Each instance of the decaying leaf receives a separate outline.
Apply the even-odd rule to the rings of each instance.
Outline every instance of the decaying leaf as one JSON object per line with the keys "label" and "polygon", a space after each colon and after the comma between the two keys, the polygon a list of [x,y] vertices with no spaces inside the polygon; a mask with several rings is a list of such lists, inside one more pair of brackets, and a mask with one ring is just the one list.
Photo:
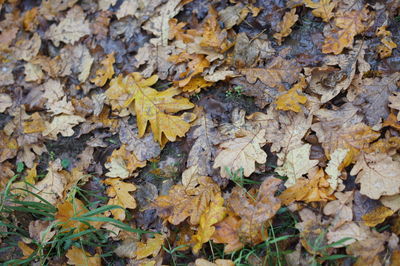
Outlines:
{"label": "decaying leaf", "polygon": [[276,101],[277,107],[275,107],[279,110],[283,110],[286,111],[290,110],[296,112],[300,112],[301,108],[301,104],[305,104],[307,100],[306,96],[299,95],[298,92],[303,90],[306,85],[307,85],[303,76],[302,79],[297,83],[288,91],[284,94],[278,97]]}
{"label": "decaying leaf", "polygon": [[216,194],[220,193],[219,187],[208,177],[204,176],[199,178],[198,181],[199,185],[192,189],[187,189],[182,185],[174,185],[169,191],[168,195],[160,196],[155,200],[154,207],[157,209],[158,215],[172,224],[177,225],[184,221],[186,218],[190,217],[190,222],[193,226],[199,224],[201,216],[214,198]]}
{"label": "decaying leaf", "polygon": [[293,8],[284,15],[282,20],[278,26],[277,27],[277,32],[273,36],[277,41],[279,45],[282,43],[284,37],[287,37],[292,31],[291,27],[295,24],[298,19],[299,16],[295,14],[297,9]]}
{"label": "decaying leaf", "polygon": [[300,178],[303,175],[307,173],[310,169],[318,164],[318,160],[309,160],[311,145],[309,144],[305,144],[300,147],[292,150],[288,152],[286,159],[281,167],[276,168],[275,170],[279,175],[288,177],[287,181],[285,182],[285,186],[288,187],[292,186],[296,183],[296,179]]}
{"label": "decaying leaf", "polygon": [[240,132],[238,137],[232,140],[230,140],[219,145],[222,150],[218,154],[214,162],[213,168],[221,167],[220,173],[222,178],[230,178],[227,168],[232,174],[240,169],[243,169],[244,176],[249,177],[255,170],[256,162],[261,164],[266,162],[267,154],[261,149],[266,143],[264,136],[266,131],[261,130],[255,134],[248,132]]}
{"label": "decaying leaf", "polygon": [[104,86],[107,81],[107,80],[111,79],[114,74],[114,70],[113,65],[115,62],[114,53],[112,53],[107,55],[105,59],[101,61],[102,67],[97,70],[96,73],[96,77],[90,81],[101,87]]}
{"label": "decaying leaf", "polygon": [[239,187],[234,188],[227,202],[230,209],[231,209],[241,218],[238,232],[241,242],[254,245],[260,243],[268,237],[267,233],[269,225],[268,222],[275,214],[279,209],[281,205],[280,200],[273,195],[282,181],[276,178],[267,178],[261,185],[257,195],[255,198],[249,197],[244,189]]}
{"label": "decaying leaf", "polygon": [[382,195],[388,196],[400,193],[400,162],[394,160],[388,155],[380,153],[381,154],[363,154],[354,166],[350,174],[354,175],[357,174],[356,182],[361,184],[360,193],[366,195],[372,199],[379,199]]}

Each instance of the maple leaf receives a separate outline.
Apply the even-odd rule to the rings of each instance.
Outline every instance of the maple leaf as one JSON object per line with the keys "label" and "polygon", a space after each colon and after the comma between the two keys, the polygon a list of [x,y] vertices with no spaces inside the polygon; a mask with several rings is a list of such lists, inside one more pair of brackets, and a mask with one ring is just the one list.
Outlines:
{"label": "maple leaf", "polygon": [[123,78],[120,76],[112,80],[109,88],[106,92],[106,96],[111,100],[115,100],[115,104],[113,104],[113,109],[115,109],[129,106],[137,117],[137,121],[139,137],[143,137],[149,121],[155,139],[163,146],[168,141],[175,141],[177,136],[183,137],[190,127],[190,124],[185,119],[185,115],[179,116],[169,114],[184,110],[190,109],[195,106],[185,98],[173,98],[181,92],[175,87],[159,92],[149,86],[154,85],[159,78],[155,75],[147,79],[143,79],[140,74],[135,72]]}
{"label": "maple leaf", "polygon": [[100,68],[96,71],[96,77],[90,81],[94,83],[100,87],[104,86],[108,79],[111,79],[114,74],[114,70],[113,65],[115,63],[114,52],[107,55],[106,58],[101,61],[102,67]]}
{"label": "maple leaf", "polygon": [[296,183],[296,179],[300,178],[303,175],[307,173],[310,169],[318,164],[318,160],[309,160],[311,145],[309,144],[305,144],[301,146],[288,152],[286,159],[284,160],[284,164],[280,167],[276,168],[275,170],[279,175],[288,177],[287,181],[285,182],[285,186],[288,187],[292,186]]}
{"label": "maple leaf", "polygon": [[297,9],[293,8],[291,10],[285,13],[281,22],[278,24],[277,29],[278,32],[273,35],[273,36],[277,41],[279,45],[281,45],[284,37],[285,37],[289,36],[292,31],[291,27],[295,24],[299,17],[299,16],[295,14]]}
{"label": "maple leaf", "polygon": [[209,205],[204,211],[200,217],[200,219],[197,233],[193,237],[195,245],[193,247],[193,251],[196,255],[198,253],[204,243],[208,242],[215,231],[215,224],[221,221],[225,217],[226,211],[225,207],[223,207],[224,200],[220,194],[216,194],[214,198]]}
{"label": "maple leaf", "polygon": [[238,137],[232,140],[227,141],[219,145],[222,150],[218,154],[214,162],[213,168],[221,167],[220,173],[222,178],[227,178],[230,176],[226,170],[227,167],[231,172],[235,172],[243,167],[244,176],[249,177],[255,170],[256,162],[261,164],[266,162],[267,155],[261,148],[267,143],[264,137],[265,133],[265,130],[261,130],[255,134],[245,131],[240,132]]}
{"label": "maple leaf", "polygon": [[274,197],[274,194],[282,180],[273,177],[265,179],[260,187],[256,198],[249,198],[246,192],[243,188],[235,187],[232,192],[228,200],[228,206],[241,218],[240,225],[238,232],[240,238],[242,242],[254,245],[261,242],[267,238],[266,222],[272,218],[281,206],[280,200]]}
{"label": "maple leaf", "polygon": [[[394,160],[386,154],[363,154],[358,160],[349,174],[353,175],[357,174],[356,182],[361,184],[360,193],[366,195],[372,199],[379,199],[383,195],[394,195],[400,193],[400,162]],[[375,185],[379,183],[379,186]]]}
{"label": "maple leaf", "polygon": [[85,20],[83,11],[81,7],[75,6],[68,11],[66,16],[57,26],[52,24],[46,33],[46,38],[51,39],[56,47],[60,46],[60,42],[68,43],[73,44],[77,41],[82,37],[86,35],[90,34],[89,23]]}
{"label": "maple leaf", "polygon": [[286,111],[290,110],[296,112],[300,112],[301,108],[300,104],[304,104],[308,101],[306,96],[302,96],[298,94],[298,91],[302,91],[307,85],[307,84],[304,77],[302,77],[300,81],[294,85],[291,89],[284,94],[278,97],[276,100],[277,109]]}
{"label": "maple leaf", "polygon": [[363,22],[368,19],[368,11],[365,7],[361,10],[356,10],[338,13],[335,18],[335,24],[337,28],[333,29],[326,37],[325,41],[322,48],[322,53],[327,53],[340,54],[344,48],[349,48],[353,45],[354,36],[363,32],[366,28]]}
{"label": "maple leaf", "polygon": [[[119,178],[109,178],[105,180],[104,179],[104,183],[110,186],[107,190],[107,194],[110,198],[107,205],[117,205],[122,207],[126,209],[136,209],[136,202],[133,196],[129,192],[135,191],[136,187],[134,184],[121,181]],[[121,220],[121,221],[125,220],[125,210],[121,209],[112,209],[111,212],[115,219]]]}
{"label": "maple leaf", "polygon": [[384,222],[386,218],[393,215],[394,213],[394,211],[387,207],[383,206],[380,206],[362,216],[362,218],[365,224],[366,225],[370,227],[374,227],[379,224]]}
{"label": "maple leaf", "polygon": [[303,0],[306,7],[312,8],[313,9],[312,14],[317,17],[321,17],[324,22],[329,22],[329,21],[334,15],[332,11],[335,8],[337,3],[335,1],[331,2],[331,0],[319,0],[318,2],[311,0]]}
{"label": "maple leaf", "polygon": [[199,224],[201,215],[213,199],[220,191],[219,186],[212,181],[210,177],[203,176],[198,178],[199,185],[192,189],[187,189],[182,185],[175,185],[169,190],[168,195],[159,196],[153,205],[157,210],[158,215],[172,224],[177,225],[184,221],[186,218],[190,217],[190,222],[193,226]]}
{"label": "maple leaf", "polygon": [[135,253],[136,255],[136,259],[140,260],[151,255],[154,257],[158,254],[165,240],[165,235],[156,234],[155,233],[154,238],[149,238],[146,243],[139,242],[136,249]]}
{"label": "maple leaf", "polygon": [[82,249],[75,246],[72,246],[67,252],[65,256],[69,259],[68,260],[67,263],[71,265],[82,266],[92,265],[95,266],[100,266],[101,264],[101,257],[98,255],[92,256],[87,252]]}

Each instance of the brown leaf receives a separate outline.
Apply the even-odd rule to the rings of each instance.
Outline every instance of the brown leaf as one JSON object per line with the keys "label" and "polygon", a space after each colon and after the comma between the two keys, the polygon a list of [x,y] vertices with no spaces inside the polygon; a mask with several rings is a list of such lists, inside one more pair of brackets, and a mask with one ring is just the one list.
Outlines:
{"label": "brown leaf", "polygon": [[248,243],[254,245],[260,243],[268,237],[267,232],[268,222],[280,208],[281,204],[279,199],[274,197],[275,192],[282,180],[270,177],[266,179],[261,185],[256,198],[250,197],[244,189],[236,186],[232,191],[227,203],[231,210],[241,218],[238,233],[240,238],[243,243]]}
{"label": "brown leaf", "polygon": [[228,211],[228,216],[223,220],[216,224],[215,225],[215,231],[211,238],[214,243],[223,243],[225,244],[224,248],[224,252],[231,253],[242,248],[244,245],[240,240],[238,232],[241,224],[241,219],[232,213]]}
{"label": "brown leaf", "polygon": [[297,9],[293,8],[291,10],[285,13],[282,20],[277,26],[277,32],[273,36],[277,41],[279,45],[281,45],[284,37],[285,37],[289,36],[292,31],[291,28],[296,22],[298,20],[299,16],[295,14]]}
{"label": "brown leaf", "polygon": [[338,228],[345,223],[352,221],[353,217],[352,204],[354,194],[351,190],[346,192],[335,192],[335,196],[338,200],[328,202],[325,206],[323,210],[324,214],[329,216],[333,216],[334,218],[332,222],[333,228],[334,229]]}
{"label": "brown leaf", "polygon": [[394,213],[394,211],[384,206],[379,206],[381,207],[376,208],[372,211],[362,216],[362,218],[365,224],[366,225],[370,227],[374,227],[379,224],[384,222],[386,218],[393,215]]}
{"label": "brown leaf", "polygon": [[[118,178],[108,178],[103,182],[110,186],[107,190],[107,194],[110,198],[107,205],[117,205],[122,207],[126,209],[136,209],[136,202],[134,197],[129,193],[136,190],[136,186],[131,183],[127,183],[122,181]],[[121,209],[114,209],[110,211],[113,214],[114,218],[122,221],[125,220],[125,210]]]}
{"label": "brown leaf", "polygon": [[87,252],[80,248],[75,247],[77,246],[72,246],[67,252],[65,256],[68,258],[68,262],[66,262],[70,265],[83,266],[91,265],[96,266],[100,266],[101,264],[101,257],[98,255],[92,256]]}
{"label": "brown leaf", "polygon": [[334,15],[332,11],[336,6],[337,3],[335,1],[331,2],[331,0],[322,0],[316,1],[308,0],[304,0],[305,5],[308,7],[313,9],[312,13],[314,16],[319,17],[325,22],[329,22],[330,20]]}
{"label": "brown leaf", "polygon": [[165,240],[165,235],[156,234],[155,233],[154,238],[149,238],[146,243],[139,242],[135,251],[136,257],[139,260],[147,257],[151,255],[154,257],[159,253],[163,244]]}
{"label": "brown leaf", "polygon": [[90,81],[94,83],[100,87],[104,86],[107,81],[107,80],[111,79],[114,74],[114,70],[113,65],[115,62],[114,53],[111,53],[106,56],[106,58],[101,61],[102,67],[100,68],[96,71],[96,77]]}

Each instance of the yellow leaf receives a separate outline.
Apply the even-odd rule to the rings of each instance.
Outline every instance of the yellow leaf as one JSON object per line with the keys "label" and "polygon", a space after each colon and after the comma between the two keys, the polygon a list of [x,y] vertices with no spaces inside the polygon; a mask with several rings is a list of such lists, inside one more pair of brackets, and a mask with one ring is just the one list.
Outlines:
{"label": "yellow leaf", "polygon": [[76,234],[77,233],[82,231],[89,227],[86,224],[70,219],[80,216],[84,214],[88,211],[82,202],[78,199],[74,199],[74,203],[68,202],[70,201],[65,201],[65,202],[57,205],[57,210],[58,210],[55,217],[57,222],[60,223],[60,224],[62,228],[68,230],[66,231],[74,230]]}
{"label": "yellow leaf", "polygon": [[303,76],[302,79],[292,87],[289,91],[282,95],[278,97],[276,101],[277,107],[278,110],[282,110],[286,111],[290,110],[296,112],[300,112],[301,108],[300,104],[304,104],[308,101],[306,96],[302,96],[298,94],[298,91],[302,91],[306,86],[307,85],[305,80]]}
{"label": "yellow leaf", "polygon": [[169,26],[169,31],[168,38],[169,40],[173,40],[174,39],[183,41],[184,43],[188,43],[193,42],[193,36],[192,36],[189,34],[185,33],[185,29],[183,29],[186,25],[188,23],[184,22],[179,22],[178,24],[178,20],[175,18],[173,18],[168,21]]}
{"label": "yellow leaf", "polygon": [[168,58],[168,62],[169,61],[176,64],[183,63],[187,63],[187,68],[185,72],[180,73],[179,77],[181,78],[180,80],[175,82],[175,85],[182,87],[186,86],[190,81],[193,78],[199,74],[203,73],[204,69],[210,66],[210,62],[208,61],[204,55],[198,54],[190,54],[186,52],[182,52],[182,53],[174,55],[172,55]]}
{"label": "yellow leaf", "polygon": [[96,71],[96,77],[90,81],[94,83],[100,87],[104,86],[108,79],[111,79],[114,74],[114,70],[113,65],[115,63],[114,52],[112,53],[107,55],[106,58],[101,61],[102,67]]}
{"label": "yellow leaf", "polygon": [[[105,180],[104,179],[104,183],[110,186],[107,190],[107,195],[112,198],[108,201],[108,205],[118,205],[126,209],[136,209],[136,202],[133,196],[129,192],[135,191],[137,187],[133,184],[124,182],[117,178],[109,178]],[[125,218],[125,210],[119,209],[114,209],[110,211],[113,214],[114,218],[123,221]]]}
{"label": "yellow leaf", "polygon": [[22,122],[23,127],[25,135],[26,134],[37,133],[41,133],[46,130],[45,122],[41,116],[39,112],[35,112],[26,120]]}
{"label": "yellow leaf", "polygon": [[159,253],[164,242],[165,238],[164,236],[159,234],[155,234],[154,237],[147,240],[147,243],[143,243],[141,242],[137,244],[136,255],[136,259],[140,260],[141,259],[145,258],[151,255],[154,257]]}
{"label": "yellow leaf", "polygon": [[200,46],[213,49],[220,53],[224,52],[231,46],[227,41],[228,34],[226,29],[221,30],[217,17],[217,13],[215,9],[210,6],[208,15],[205,20],[204,24],[204,28],[201,41]]}
{"label": "yellow leaf", "polygon": [[224,248],[224,252],[229,253],[233,252],[242,248],[244,245],[240,240],[238,232],[240,225],[240,218],[235,215],[232,212],[228,212],[228,216],[220,222],[214,225],[215,231],[211,238],[214,243],[223,243],[225,244]]}
{"label": "yellow leaf", "polygon": [[208,242],[215,231],[215,224],[221,221],[225,216],[226,212],[226,208],[223,207],[224,200],[220,194],[215,195],[214,199],[201,215],[198,229],[197,234],[193,236],[193,241],[194,239],[195,244],[193,248],[193,252],[197,254],[201,248],[204,243]]}
{"label": "yellow leaf", "polygon": [[325,41],[322,48],[322,53],[329,53],[340,54],[344,48],[350,48],[353,44],[354,36],[363,32],[366,28],[363,22],[368,19],[368,12],[366,8],[359,11],[355,10],[348,12],[342,12],[337,15],[335,19],[335,23],[336,27],[326,36]]}
{"label": "yellow leaf", "polygon": [[281,22],[279,23],[278,28],[278,32],[273,35],[273,36],[277,41],[280,46],[282,42],[284,37],[286,37],[292,32],[291,27],[295,24],[298,19],[298,15],[294,14],[296,13],[296,9],[294,8],[287,12],[286,12]]}
{"label": "yellow leaf", "polygon": [[28,245],[21,241],[18,241],[18,246],[21,250],[23,254],[23,257],[20,259],[25,259],[29,257],[34,251],[33,249],[28,246]]}
{"label": "yellow leaf", "polygon": [[233,172],[235,172],[242,168],[244,172],[244,176],[249,177],[255,170],[256,162],[261,164],[266,162],[267,154],[260,148],[266,144],[265,136],[265,130],[261,130],[253,135],[251,132],[243,131],[243,136],[227,141],[223,143],[219,146],[222,150],[218,154],[214,162],[213,168],[221,167],[220,173],[222,178],[229,178],[229,175],[225,168],[227,168]]}
{"label": "yellow leaf", "polygon": [[321,0],[317,2],[316,2],[312,0],[304,0],[305,5],[308,7],[313,9],[312,14],[317,17],[321,17],[324,22],[329,22],[329,21],[334,15],[332,11],[336,7],[336,3],[335,1],[331,3],[331,0]]}
{"label": "yellow leaf", "polygon": [[362,216],[362,218],[366,225],[370,227],[373,227],[385,221],[386,218],[394,214],[394,211],[387,207],[383,206],[379,206],[372,211]]}
{"label": "yellow leaf", "polygon": [[82,266],[100,266],[101,264],[101,259],[99,255],[92,256],[88,253],[81,249],[75,246],[73,246],[67,251],[66,256],[68,259],[67,263],[71,265]]}
{"label": "yellow leaf", "polygon": [[131,112],[136,115],[139,133],[139,137],[143,136],[149,123],[155,139],[163,146],[168,141],[175,141],[177,136],[183,137],[190,127],[189,122],[185,121],[185,114],[178,116],[171,114],[184,110],[190,109],[195,106],[185,98],[173,98],[180,93],[180,89],[172,88],[162,91],[158,91],[150,87],[157,82],[158,78],[155,74],[148,79],[144,79],[140,74],[135,72],[123,78],[120,76],[111,80],[110,88],[106,91],[106,95],[111,101],[113,109],[120,109],[124,107],[129,107]]}
{"label": "yellow leaf", "polygon": [[199,76],[191,79],[190,82],[180,89],[185,92],[190,92],[199,93],[202,88],[206,88],[211,86],[214,83],[206,81],[203,77]]}
{"label": "yellow leaf", "polygon": [[377,48],[377,50],[379,54],[381,59],[391,56],[392,52],[393,49],[397,48],[397,44],[391,39],[391,32],[387,30],[386,29],[387,26],[382,26],[377,29],[376,34],[379,37],[381,37],[381,43]]}
{"label": "yellow leaf", "polygon": [[4,131],[0,131],[0,163],[4,162],[5,160],[13,158],[17,154],[18,146],[16,139],[10,137],[5,134]]}

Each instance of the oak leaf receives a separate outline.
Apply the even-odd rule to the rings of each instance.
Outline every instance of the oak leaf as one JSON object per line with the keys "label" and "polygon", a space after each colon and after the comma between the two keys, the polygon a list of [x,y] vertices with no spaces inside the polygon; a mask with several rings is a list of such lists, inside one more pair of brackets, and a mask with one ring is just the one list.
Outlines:
{"label": "oak leaf", "polygon": [[248,243],[254,245],[260,243],[268,237],[267,232],[268,222],[275,214],[281,206],[280,200],[274,196],[275,193],[281,181],[280,179],[270,177],[266,179],[261,185],[257,195],[255,198],[248,196],[247,191],[240,187],[235,187],[232,192],[228,200],[227,200],[229,208],[241,218],[240,225],[238,232],[240,238],[243,243]]}
{"label": "oak leaf", "polygon": [[217,259],[216,258],[215,263],[207,261],[208,260],[204,259],[199,258],[201,259],[196,259],[196,261],[194,263],[195,266],[234,266],[235,264],[232,260],[222,259]]}
{"label": "oak leaf", "polygon": [[81,7],[75,6],[68,11],[66,16],[57,26],[53,24],[49,28],[46,33],[46,38],[51,39],[57,48],[60,44],[62,42],[69,44],[73,44],[77,41],[82,37],[86,35],[90,34],[90,30],[89,23],[85,19],[85,15]]}
{"label": "oak leaf", "polygon": [[85,119],[80,116],[74,115],[61,115],[54,117],[50,124],[46,122],[46,129],[42,132],[43,136],[47,136],[52,139],[57,139],[57,136],[60,132],[63,137],[69,137],[73,135],[74,133],[73,127],[77,125],[82,122],[85,122]]}
{"label": "oak leaf", "polygon": [[351,170],[350,174],[353,175],[357,174],[356,182],[361,184],[360,193],[366,195],[372,199],[379,199],[382,195],[388,196],[400,193],[400,162],[394,160],[386,154],[379,153],[381,154],[363,154]]}
{"label": "oak leaf", "polygon": [[[104,183],[110,186],[107,190],[107,194],[110,198],[107,205],[117,205],[122,207],[126,209],[136,209],[136,202],[133,196],[129,192],[136,191],[136,186],[131,183],[127,183],[122,181],[118,178],[109,178],[105,180],[104,179]],[[114,218],[123,221],[125,218],[125,210],[121,209],[114,209],[110,211],[113,214]]]}
{"label": "oak leaf", "polygon": [[353,218],[353,212],[352,208],[353,204],[352,204],[354,196],[354,191],[348,191],[346,192],[337,192],[333,195],[338,199],[327,203],[323,209],[323,214],[333,217],[332,225],[334,230],[347,222],[351,222]]}
{"label": "oak leaf", "polygon": [[282,20],[277,26],[277,32],[273,36],[277,41],[280,46],[282,44],[283,38],[289,36],[292,31],[291,27],[295,24],[299,17],[299,16],[295,14],[297,9],[293,8],[290,11],[286,12],[282,19]]}
{"label": "oak leaf", "polygon": [[101,61],[102,67],[100,68],[96,71],[96,77],[90,81],[94,83],[100,87],[104,86],[107,81],[107,80],[111,79],[114,74],[114,70],[113,65],[115,62],[114,53],[111,53],[106,56],[106,58]]}
{"label": "oak leaf", "polygon": [[374,227],[379,224],[384,222],[386,218],[393,215],[394,213],[394,211],[387,207],[383,206],[380,206],[362,216],[362,218],[365,224],[366,225],[370,227]]}
{"label": "oak leaf", "polygon": [[318,160],[309,160],[311,145],[309,144],[305,144],[288,152],[287,156],[282,166],[275,169],[275,170],[279,175],[288,177],[287,181],[285,182],[285,186],[288,187],[293,186],[298,178],[305,174],[312,168],[318,164]]}
{"label": "oak leaf", "polygon": [[214,226],[215,227],[215,231],[211,238],[214,243],[224,243],[224,252],[231,253],[242,248],[244,245],[240,240],[238,232],[240,225],[240,221],[241,219],[234,214],[228,210],[228,216]]}
{"label": "oak leaf", "polygon": [[220,173],[222,178],[229,178],[229,174],[226,169],[227,168],[233,173],[243,168],[244,176],[249,177],[255,170],[256,162],[261,164],[266,162],[267,155],[261,148],[267,143],[264,137],[265,133],[265,130],[261,130],[255,134],[245,131],[240,132],[238,137],[232,140],[227,141],[219,145],[222,150],[218,154],[214,162],[213,168],[221,167]]}
{"label": "oak leaf", "polygon": [[84,266],[90,265],[93,266],[100,266],[101,264],[101,257],[98,255],[92,256],[87,252],[82,249],[75,246],[72,246],[67,252],[65,256],[68,258],[67,264],[68,263],[69,265]]}
{"label": "oak leaf", "polygon": [[218,185],[213,182],[210,177],[203,176],[198,179],[199,185],[192,189],[187,189],[182,185],[175,185],[169,190],[168,195],[159,196],[155,201],[153,205],[156,209],[159,216],[172,224],[177,225],[184,221],[186,218],[190,217],[190,224],[195,225],[199,224],[201,216],[215,196],[216,194],[220,193],[220,189]]}
{"label": "oak leaf", "polygon": [[331,0],[321,0],[317,1],[309,0],[304,0],[304,4],[308,7],[313,9],[312,14],[317,17],[321,17],[324,22],[329,22],[332,17],[334,16],[333,11],[333,10],[336,6],[337,3],[335,1],[331,2]]}
{"label": "oak leaf", "polygon": [[146,165],[146,161],[139,161],[134,153],[126,150],[126,145],[124,144],[118,149],[114,150],[110,157],[106,160],[105,167],[110,171],[105,175],[108,177],[117,177],[125,179],[133,175],[135,170],[143,167]]}
{"label": "oak leaf", "polygon": [[318,168],[315,172],[310,174],[308,179],[302,177],[298,179],[294,185],[289,187],[278,197],[282,202],[282,204],[287,205],[295,201],[303,201],[307,203],[312,202],[326,201],[334,199],[332,195],[333,191],[329,186],[329,184],[323,170]]}
{"label": "oak leaf", "polygon": [[135,253],[138,260],[145,258],[151,255],[154,257],[158,254],[165,240],[165,235],[156,234],[155,233],[154,238],[149,238],[146,243],[141,243],[143,242],[138,243],[137,246]]}
{"label": "oak leaf", "polygon": [[364,21],[368,20],[369,15],[367,9],[363,8],[362,10],[355,10],[343,12],[343,11],[336,14],[335,20],[335,24],[337,28],[332,29],[325,37],[325,41],[322,48],[322,53],[329,53],[340,54],[344,48],[350,48],[353,44],[354,39],[355,35],[362,33],[366,28]]}
{"label": "oak leaf", "polygon": [[397,48],[397,44],[392,40],[391,35],[392,35],[390,31],[386,30],[386,26],[382,26],[377,29],[376,34],[379,37],[381,37],[381,43],[377,48],[377,50],[381,59],[386,58],[391,56],[392,52],[393,49]]}
{"label": "oak leaf", "polygon": [[307,85],[307,84],[303,76],[300,81],[294,85],[291,89],[284,94],[279,96],[276,101],[277,109],[286,111],[290,110],[296,112],[300,112],[301,108],[300,104],[304,104],[308,101],[306,96],[299,95],[298,92],[303,90]]}
{"label": "oak leaf", "polygon": [[331,159],[328,163],[328,164],[325,170],[329,177],[328,181],[332,189],[336,189],[340,181],[338,179],[341,174],[341,172],[343,169],[343,162],[345,159],[349,150],[347,149],[336,149],[331,155]]}
{"label": "oak leaf", "polygon": [[4,93],[0,93],[0,113],[4,113],[6,109],[12,106],[12,99],[9,95]]}
{"label": "oak leaf", "polygon": [[168,58],[168,62],[169,61],[176,64],[185,63],[187,64],[187,70],[179,74],[179,80],[174,83],[179,87],[183,87],[187,85],[191,80],[191,79],[200,74],[208,67],[210,66],[210,63],[203,54],[190,54],[186,52],[181,53],[176,55],[172,55]]}
{"label": "oak leaf", "polygon": [[215,224],[221,221],[225,216],[227,208],[223,207],[224,200],[220,194],[216,194],[214,198],[209,205],[204,211],[200,217],[200,219],[197,233],[193,237],[195,245],[193,247],[193,251],[196,255],[198,253],[204,243],[208,242],[215,231]]}
{"label": "oak leaf", "polygon": [[16,139],[6,135],[4,131],[0,131],[0,163],[4,162],[5,160],[10,159],[16,156],[17,155],[18,147],[19,146],[16,140]]}
{"label": "oak leaf", "polygon": [[21,250],[23,254],[23,257],[20,259],[25,259],[31,256],[35,251],[35,250],[30,247],[22,241],[18,241],[18,246]]}

